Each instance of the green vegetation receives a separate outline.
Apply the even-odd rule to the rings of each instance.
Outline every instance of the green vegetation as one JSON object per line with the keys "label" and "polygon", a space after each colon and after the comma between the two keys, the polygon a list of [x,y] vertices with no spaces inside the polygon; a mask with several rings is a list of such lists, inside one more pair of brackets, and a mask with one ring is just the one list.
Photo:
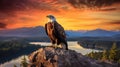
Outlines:
{"label": "green vegetation", "polygon": [[[27,67],[28,65],[26,57],[24,56],[21,62],[20,67]],[[14,63],[14,67],[18,67],[15,65]]]}
{"label": "green vegetation", "polygon": [[[86,48],[96,49],[101,50],[110,50],[110,49],[115,41],[117,48],[119,48],[120,50],[120,40],[114,40],[116,41],[112,40],[93,40],[95,39],[91,40],[83,39],[85,40],[82,40],[78,41],[78,44],[83,47]],[[96,39],[97,39],[97,38],[96,37]],[[104,39],[104,38],[103,37],[103,39]]]}
{"label": "green vegetation", "polygon": [[18,42],[20,41],[15,41],[11,40],[13,41],[4,41],[0,42],[0,51],[4,51],[15,50],[20,50],[18,49],[23,48],[29,46],[26,42],[25,44]]}
{"label": "green vegetation", "polygon": [[21,62],[20,67],[27,67],[28,65],[27,61],[25,57],[26,56],[24,56]]}
{"label": "green vegetation", "polygon": [[[10,40],[12,41],[1,41],[0,44],[0,58],[3,57],[4,57],[17,54],[24,52],[29,52],[37,49],[41,47],[41,46],[36,45],[38,46],[34,45],[32,45],[26,42],[19,41],[15,40]],[[11,55],[11,53],[12,53],[12,54]]]}
{"label": "green vegetation", "polygon": [[115,42],[110,50],[109,55],[109,60],[112,61],[117,61],[117,49],[116,44]]}
{"label": "green vegetation", "polygon": [[107,60],[108,59],[107,52],[105,49],[102,54],[102,58],[100,59],[104,60]]}
{"label": "green vegetation", "polygon": [[94,59],[99,60],[102,58],[102,52],[92,52],[88,54],[85,55],[87,56]]}
{"label": "green vegetation", "polygon": [[[30,43],[25,41],[19,40],[8,40],[10,41],[7,40],[5,41],[0,41],[0,63],[4,63],[4,62],[12,60],[14,58],[16,58],[22,55],[27,55],[36,50],[42,47],[40,45],[36,45],[28,44]],[[22,67],[26,67],[27,63],[24,61],[26,61],[25,56],[22,60],[21,65]],[[18,67],[15,65],[13,65],[13,67]]]}
{"label": "green vegetation", "polygon": [[15,65],[14,63],[14,67],[18,67]]}
{"label": "green vegetation", "polygon": [[94,59],[98,60],[107,61],[116,62],[120,63],[120,49],[117,49],[116,44],[117,43],[113,43],[113,45],[110,50],[105,50],[102,52],[92,52],[86,55],[87,56]]}

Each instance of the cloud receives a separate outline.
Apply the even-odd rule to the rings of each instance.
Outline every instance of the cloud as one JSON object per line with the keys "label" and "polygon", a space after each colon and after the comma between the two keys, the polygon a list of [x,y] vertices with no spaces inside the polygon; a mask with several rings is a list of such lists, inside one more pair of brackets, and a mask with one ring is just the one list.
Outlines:
{"label": "cloud", "polygon": [[7,12],[5,13],[9,12],[7,13],[11,12],[9,13],[19,11],[30,10],[34,9],[45,10],[58,10],[52,6],[51,3],[45,2],[47,1],[39,0],[41,1],[37,0],[11,0],[13,1],[9,0],[0,0],[0,12],[5,12],[3,13]]}
{"label": "cloud", "polygon": [[[18,19],[16,19],[20,16],[24,17],[25,13],[27,16],[27,14],[34,15],[36,15],[32,13],[35,13],[35,11],[37,11],[36,14],[38,12],[41,13],[47,11],[58,11],[58,9],[51,3],[47,2],[47,0],[46,1],[42,0],[0,0],[0,22],[12,23],[16,23]],[[25,20],[23,21],[27,20],[31,20],[28,18],[20,18],[20,20]],[[11,20],[15,19],[14,20],[14,21]],[[10,22],[11,21],[13,22]]]}
{"label": "cloud", "polygon": [[119,25],[120,27],[120,20],[116,21],[106,22],[98,23],[98,25]]}
{"label": "cloud", "polygon": [[116,21],[106,22],[103,22],[96,25],[102,25],[99,27],[104,28],[112,30],[120,30],[120,20]]}
{"label": "cloud", "polygon": [[29,1],[27,0],[11,0],[13,1],[7,0],[0,0],[0,12],[9,12],[18,10],[25,9],[27,4]]}
{"label": "cloud", "polygon": [[100,11],[113,11],[118,9],[116,8],[103,8],[105,9],[100,9]]}
{"label": "cloud", "polygon": [[0,23],[0,28],[6,28],[7,24],[5,24],[1,22]]}
{"label": "cloud", "polygon": [[20,20],[25,21],[32,21],[34,19],[27,17],[21,17]]}
{"label": "cloud", "polygon": [[104,24],[116,25],[120,25],[120,21],[114,21],[116,22],[110,22]]}
{"label": "cloud", "polygon": [[105,22],[92,24],[84,24],[74,26],[76,27],[82,27],[90,29],[90,28],[93,29],[99,28],[109,30],[120,30],[120,21],[115,21],[111,22]]}
{"label": "cloud", "polygon": [[59,11],[60,8],[66,9],[72,6],[68,6],[67,4],[71,4],[73,6],[71,7],[80,8],[94,8],[98,7],[109,6],[115,3],[120,3],[120,0],[11,0],[13,1],[9,0],[0,0],[0,12],[7,13],[9,13],[19,11],[31,10],[35,9],[39,10],[54,11]]}
{"label": "cloud", "polygon": [[120,31],[120,27],[116,27],[113,29],[118,30]]}
{"label": "cloud", "polygon": [[[88,27],[97,26],[95,25],[100,26],[99,24],[88,24],[86,25],[86,22],[88,21],[99,22],[106,20],[106,18],[109,19],[109,15],[111,19],[112,17],[113,19],[108,20],[113,22],[115,16],[116,17],[120,16],[119,15],[119,13],[114,13],[116,12],[111,13],[111,12],[106,13],[100,12],[98,14],[96,10],[96,13],[90,13],[88,9],[88,11],[86,11],[85,15],[78,9],[85,8],[101,8],[100,11],[115,11],[119,9],[116,5],[120,5],[117,3],[120,3],[120,0],[0,0],[0,22],[5,22],[5,25],[3,25],[0,28],[2,27],[3,28],[7,26],[7,28],[15,28],[25,26],[34,26],[40,23],[42,23],[39,25],[43,25],[46,20],[46,19],[42,18],[47,14],[53,14],[57,16],[58,16],[58,20],[60,15],[61,18],[61,15],[63,20],[64,18],[66,22],[67,21],[72,22],[77,21],[81,23],[83,23],[80,21],[86,21],[85,24],[85,25],[80,25],[83,26],[90,26]],[[120,23],[116,22],[105,23],[107,22],[103,23],[100,25],[104,24],[107,25],[113,24],[115,26]],[[68,20],[72,18],[77,20]],[[80,20],[76,18],[80,18],[82,20]],[[115,17],[115,19],[116,21],[117,19]],[[114,3],[115,5],[115,6],[113,5]],[[67,16],[68,18],[68,19],[66,18]],[[102,8],[100,7],[104,7]],[[119,21],[119,18],[118,19]]]}
{"label": "cloud", "polygon": [[68,0],[68,4],[69,2],[73,7],[78,8],[97,8],[95,7],[99,8],[105,6],[109,6],[115,3],[120,3],[120,0]]}

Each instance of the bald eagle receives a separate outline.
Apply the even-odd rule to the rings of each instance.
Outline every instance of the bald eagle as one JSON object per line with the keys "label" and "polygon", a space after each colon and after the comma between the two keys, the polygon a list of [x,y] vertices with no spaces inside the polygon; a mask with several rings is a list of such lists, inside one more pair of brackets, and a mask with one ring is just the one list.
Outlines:
{"label": "bald eagle", "polygon": [[45,16],[51,20],[49,22],[45,24],[45,29],[46,33],[49,37],[51,41],[53,46],[56,44],[59,45],[61,44],[62,48],[66,49],[67,51],[68,49],[68,45],[66,39],[66,35],[63,27],[57,22],[55,17],[52,15],[47,15],[49,16]]}

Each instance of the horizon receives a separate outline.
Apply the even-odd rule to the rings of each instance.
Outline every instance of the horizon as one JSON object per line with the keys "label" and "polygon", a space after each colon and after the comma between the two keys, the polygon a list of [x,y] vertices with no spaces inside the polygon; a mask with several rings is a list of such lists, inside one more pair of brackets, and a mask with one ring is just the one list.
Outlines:
{"label": "horizon", "polygon": [[[93,0],[57,0],[13,0],[12,2],[9,0],[4,0],[6,1],[0,0],[0,28],[1,30],[8,29],[13,29],[25,27],[29,27],[42,26],[44,27],[45,23],[49,22],[47,21],[49,20],[45,17],[49,14],[51,14],[55,16],[57,20],[57,22],[61,24],[64,28],[66,30],[75,30],[73,31],[82,30],[93,30],[97,29],[110,30],[120,31],[120,1],[118,0],[101,0],[103,1],[97,0],[93,1]],[[84,5],[83,3],[84,1]]]}
{"label": "horizon", "polygon": [[[38,26],[26,27],[12,28],[8,29],[10,28],[0,29],[0,31],[5,30],[12,30],[25,28],[32,28],[41,27],[46,28],[43,26],[39,26],[41,25]],[[71,30],[73,29],[69,30],[64,30],[67,31],[88,31],[99,30],[112,31],[120,31],[120,30],[110,30],[98,28],[90,30],[80,30],[82,29],[78,30]]]}

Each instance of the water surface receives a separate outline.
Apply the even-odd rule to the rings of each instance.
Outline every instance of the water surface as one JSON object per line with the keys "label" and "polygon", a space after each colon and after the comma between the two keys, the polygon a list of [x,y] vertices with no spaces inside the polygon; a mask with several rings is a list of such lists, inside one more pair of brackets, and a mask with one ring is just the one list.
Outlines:
{"label": "water surface", "polygon": [[[80,53],[84,55],[93,51],[98,52],[99,50],[90,49],[84,48],[77,43],[77,41],[68,41],[68,47],[69,49],[77,51],[79,53]],[[0,67],[13,67],[14,65],[14,64],[18,66],[16,67],[20,67],[20,62],[21,64],[22,59],[24,56],[24,55],[20,56],[18,58],[14,58],[13,60],[6,62],[0,65]],[[52,44],[49,42],[30,42],[30,44],[39,45],[46,46],[50,46]],[[28,61],[27,55],[25,55],[25,56],[27,60]]]}

